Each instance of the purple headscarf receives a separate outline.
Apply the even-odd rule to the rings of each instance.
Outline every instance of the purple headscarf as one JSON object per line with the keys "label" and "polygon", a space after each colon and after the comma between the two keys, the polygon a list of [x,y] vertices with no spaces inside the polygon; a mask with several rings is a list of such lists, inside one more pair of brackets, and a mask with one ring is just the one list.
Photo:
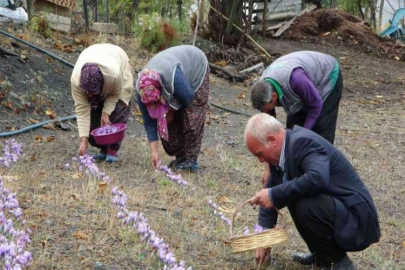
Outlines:
{"label": "purple headscarf", "polygon": [[104,96],[102,95],[102,91],[104,83],[103,75],[101,70],[96,64],[92,63],[87,63],[83,65],[81,70],[80,81],[80,86],[83,92],[87,95],[93,95],[87,98],[93,109],[97,108],[100,102],[104,101]]}
{"label": "purple headscarf", "polygon": [[164,140],[168,141],[169,137],[168,134],[168,130],[166,118],[166,115],[170,108],[166,101],[162,95],[162,89],[160,76],[155,70],[145,69],[140,76],[141,78],[139,84],[139,93],[141,97],[141,100],[146,106],[149,114],[152,119],[157,119],[158,129],[158,133]]}

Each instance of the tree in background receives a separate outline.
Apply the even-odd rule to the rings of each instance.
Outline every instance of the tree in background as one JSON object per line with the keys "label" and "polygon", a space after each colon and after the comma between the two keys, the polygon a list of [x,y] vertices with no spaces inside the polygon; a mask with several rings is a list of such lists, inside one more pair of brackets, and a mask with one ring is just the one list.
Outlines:
{"label": "tree in background", "polygon": [[[375,28],[377,27],[377,14],[378,6],[380,5],[380,1],[385,1],[383,0],[322,0],[322,7],[329,7],[331,6],[352,14],[357,16],[361,18],[367,22]],[[382,16],[382,13],[379,14]]]}
{"label": "tree in background", "polygon": [[[243,0],[210,0],[210,5],[216,10],[215,12],[212,8],[209,13],[209,33],[206,33],[210,38],[217,42],[225,43],[234,45],[240,43],[243,38],[242,34],[233,26],[236,25],[241,28],[245,28],[246,23],[246,19],[243,12]],[[226,20],[222,15],[223,15],[230,20]]]}

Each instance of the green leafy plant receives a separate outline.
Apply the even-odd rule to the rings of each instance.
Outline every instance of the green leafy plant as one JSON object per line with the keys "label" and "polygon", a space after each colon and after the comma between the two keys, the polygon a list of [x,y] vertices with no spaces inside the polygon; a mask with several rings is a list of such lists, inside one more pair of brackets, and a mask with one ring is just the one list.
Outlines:
{"label": "green leafy plant", "polygon": [[134,26],[135,33],[140,37],[140,43],[142,47],[152,52],[157,52],[176,45],[180,43],[177,31],[173,25],[169,22],[163,21],[157,13],[153,13],[151,14],[145,14],[141,15],[139,19],[140,23]]}
{"label": "green leafy plant", "polygon": [[48,21],[44,13],[43,12],[39,12],[34,16],[30,22],[30,28],[31,30],[40,34],[44,37],[47,38],[51,38],[52,35]]}

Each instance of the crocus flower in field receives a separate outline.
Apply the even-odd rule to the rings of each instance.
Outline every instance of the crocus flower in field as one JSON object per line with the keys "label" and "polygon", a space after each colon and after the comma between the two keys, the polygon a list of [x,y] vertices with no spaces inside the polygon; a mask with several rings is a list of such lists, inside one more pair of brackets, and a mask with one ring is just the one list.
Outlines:
{"label": "crocus flower in field", "polygon": [[[230,227],[231,225],[232,224],[230,219],[226,217],[223,213],[219,211],[217,204],[215,203],[210,199],[208,202],[208,205],[213,209],[213,213],[214,215],[219,217],[222,222]],[[260,225],[256,224],[254,227],[254,232],[257,233],[262,232],[263,230],[263,229]],[[243,234],[245,235],[249,235],[250,233],[248,226],[243,229]]]}
{"label": "crocus flower in field", "polygon": [[158,251],[157,252],[158,258],[162,261],[164,265],[163,269],[180,270],[192,270],[191,267],[186,268],[186,263],[183,261],[177,263],[177,259],[171,249],[157,233],[151,229],[145,216],[140,212],[129,211],[127,208],[127,197],[125,193],[117,187],[113,187],[112,192],[112,198],[111,200],[114,204],[118,212],[117,217],[126,225],[130,225],[137,233],[142,241],[143,241],[154,250]]}
{"label": "crocus flower in field", "polygon": [[[111,200],[117,211],[117,218],[125,225],[131,226],[134,230],[139,235],[140,239],[146,243],[154,250],[156,250],[159,258],[164,264],[164,269],[187,270],[192,270],[191,267],[186,268],[185,262],[176,263],[177,261],[168,244],[165,244],[163,238],[160,238],[158,234],[149,227],[146,217],[140,212],[128,210],[127,205],[128,197],[122,190],[115,186],[111,190],[112,199]],[[80,162],[79,169],[84,170],[90,176],[94,176],[108,183],[109,183],[110,179],[105,173],[100,171],[92,156],[85,155],[71,160]],[[168,177],[184,186],[188,183],[182,179],[181,176],[168,176]],[[173,174],[169,170],[170,175]]]}
{"label": "crocus flower in field", "polygon": [[254,231],[255,233],[259,233],[263,231],[263,227],[257,224],[254,226]]}
{"label": "crocus flower in field", "polygon": [[29,264],[32,259],[31,253],[25,250],[27,243],[31,242],[29,235],[31,232],[28,228],[24,230],[19,228],[25,225],[25,220],[22,219],[22,210],[19,206],[16,193],[11,193],[8,189],[4,187],[2,179],[0,177],[0,231],[2,232],[0,236],[0,256],[3,260],[3,269],[9,270],[13,269],[21,269]]}
{"label": "crocus flower in field", "polygon": [[5,141],[5,145],[3,149],[3,156],[0,156],[0,162],[3,166],[8,167],[13,163],[17,162],[17,161],[19,157],[22,153],[22,146],[21,144],[16,142],[13,138],[9,140]]}
{"label": "crocus flower in field", "polygon": [[183,177],[179,174],[175,174],[170,168],[159,161],[158,165],[157,166],[158,170],[159,170],[165,173],[166,177],[170,180],[176,183],[182,187],[182,188],[186,188],[188,184],[188,182],[182,178]]}

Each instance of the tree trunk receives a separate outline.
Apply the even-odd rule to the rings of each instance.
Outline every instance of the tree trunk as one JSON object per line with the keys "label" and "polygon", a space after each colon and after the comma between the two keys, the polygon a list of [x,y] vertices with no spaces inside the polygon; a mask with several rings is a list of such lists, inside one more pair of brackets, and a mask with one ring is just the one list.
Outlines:
{"label": "tree trunk", "polygon": [[365,18],[364,14],[362,10],[361,0],[357,0],[357,2],[358,10],[361,16],[362,20],[366,19]]}
{"label": "tree trunk", "polygon": [[379,12],[379,16],[378,27],[379,31],[383,30],[381,29],[382,27],[383,14],[384,8],[384,4],[385,0],[380,0]]}
{"label": "tree trunk", "polygon": [[375,29],[377,28],[376,11],[376,7],[377,3],[375,2],[371,2],[370,5],[370,20],[373,27]]}
{"label": "tree trunk", "polygon": [[229,37],[232,33],[233,28],[233,24],[238,25],[240,21],[242,13],[242,1],[240,0],[235,0],[233,1],[228,1],[228,2],[231,7],[230,12],[228,16],[229,20],[227,24],[225,32],[225,36]]}
{"label": "tree trunk", "polygon": [[268,5],[268,0],[264,0],[264,9],[263,14],[262,31],[263,37],[267,36],[266,35],[267,23]]}
{"label": "tree trunk", "polygon": [[252,14],[253,10],[254,0],[249,0],[248,19],[247,32],[249,33],[251,31],[251,27],[252,23],[253,13]]}
{"label": "tree trunk", "polygon": [[182,0],[177,0],[178,8],[178,14],[180,22],[182,21]]}

